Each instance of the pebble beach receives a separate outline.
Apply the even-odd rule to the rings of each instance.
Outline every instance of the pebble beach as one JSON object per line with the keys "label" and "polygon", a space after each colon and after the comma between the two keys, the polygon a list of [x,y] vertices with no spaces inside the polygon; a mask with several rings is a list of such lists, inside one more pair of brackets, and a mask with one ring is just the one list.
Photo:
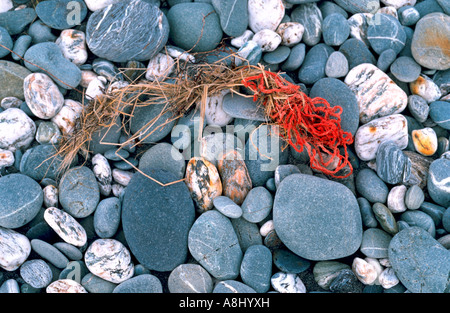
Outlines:
{"label": "pebble beach", "polygon": [[[450,293],[450,0],[43,0],[0,0],[0,293],[201,293],[205,294],[336,293]],[[67,163],[61,153],[63,140],[76,135],[96,98],[117,97],[131,86],[169,82],[176,89],[184,70],[215,63],[232,69],[252,65],[277,74],[311,99],[320,98],[339,109],[341,129],[352,142],[339,150],[349,160],[340,177],[316,168],[308,149],[296,149],[285,141],[258,102],[242,87],[211,93],[176,119],[164,112],[172,98],[145,106],[151,95],[138,95],[132,109],[122,111],[111,120],[98,122],[83,148]],[[331,171],[339,165],[327,159],[327,169]]]}

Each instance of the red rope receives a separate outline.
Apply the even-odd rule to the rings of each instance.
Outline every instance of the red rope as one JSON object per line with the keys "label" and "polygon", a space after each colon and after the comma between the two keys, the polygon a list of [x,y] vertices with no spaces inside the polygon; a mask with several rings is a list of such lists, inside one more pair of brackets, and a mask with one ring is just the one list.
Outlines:
{"label": "red rope", "polygon": [[[274,122],[282,127],[286,131],[281,134],[284,138],[297,152],[301,153],[305,147],[310,157],[310,167],[336,178],[345,178],[351,175],[353,171],[348,155],[347,146],[353,143],[353,136],[348,132],[344,132],[341,127],[341,119],[342,107],[338,106],[331,107],[325,99],[319,98],[310,98],[300,90],[300,86],[290,83],[277,74],[267,71],[261,74],[243,79],[244,86],[250,89],[254,94],[254,102],[261,98],[265,107],[268,103],[267,95],[278,94],[284,100],[280,101],[273,97],[273,106],[269,116]],[[279,88],[266,88],[266,76],[271,76]],[[347,165],[351,171],[343,176],[335,175]],[[335,169],[328,169],[334,162],[338,162]],[[339,149],[342,145],[344,151],[343,156]]]}

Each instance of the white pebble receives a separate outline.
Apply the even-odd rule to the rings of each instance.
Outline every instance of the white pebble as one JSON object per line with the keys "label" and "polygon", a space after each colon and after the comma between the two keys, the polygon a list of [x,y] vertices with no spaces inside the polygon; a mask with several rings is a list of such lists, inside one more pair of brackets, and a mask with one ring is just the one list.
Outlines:
{"label": "white pebble", "polygon": [[98,77],[98,75],[94,72],[90,70],[81,70],[81,78],[80,85],[84,88],[88,88],[90,82]]}
{"label": "white pebble", "polygon": [[13,4],[11,0],[0,0],[0,13],[3,13],[8,11],[12,9],[13,8]]}
{"label": "white pebble", "polygon": [[256,42],[261,48],[263,52],[270,52],[275,50],[280,45],[282,40],[280,35],[273,31],[269,29],[265,29],[258,32],[253,36],[252,41]]}
{"label": "white pebble", "polygon": [[6,228],[0,227],[0,267],[7,271],[14,271],[20,267],[27,259],[31,251],[31,245],[29,239],[25,236],[13,230]]}
{"label": "white pebble", "polygon": [[168,45],[166,45],[165,48],[166,49],[169,56],[175,59],[179,59],[183,61],[188,62],[195,63],[196,60],[194,56],[191,54],[185,51],[182,51],[180,48]]}
{"label": "white pebble", "polygon": [[270,30],[275,31],[278,26],[283,18],[285,14],[285,7],[282,0],[248,0],[248,7],[249,27],[252,31],[256,33],[262,30],[266,29]]}
{"label": "white pebble", "polygon": [[391,288],[395,286],[399,283],[399,280],[395,273],[394,269],[391,267],[384,269],[382,273],[380,275],[378,279],[380,283],[380,284],[383,288],[387,289]]}
{"label": "white pebble", "polygon": [[0,113],[0,148],[9,150],[14,153],[18,149],[26,149],[33,142],[36,131],[36,124],[27,114],[20,109],[14,108],[10,108]]}
{"label": "white pebble", "polygon": [[271,277],[271,284],[273,288],[277,291],[281,293],[306,293],[306,288],[300,277],[293,273],[278,272]]}
{"label": "white pebble", "polygon": [[254,33],[250,30],[247,29],[241,36],[233,38],[231,41],[231,45],[232,45],[237,48],[240,48],[246,43],[250,40],[251,40],[254,35]]}
{"label": "white pebble", "polygon": [[61,279],[55,281],[48,286],[46,288],[46,293],[87,293],[86,289],[76,281],[69,279]]}
{"label": "white pebble", "polygon": [[303,25],[297,22],[289,22],[285,23],[281,23],[278,27],[276,31],[280,36],[282,40],[281,44],[286,46],[291,47],[301,42],[304,32],[305,29]]}
{"label": "white pebble", "polygon": [[98,96],[104,95],[106,90],[107,80],[105,77],[101,76],[97,76],[96,78],[92,79],[87,88],[85,94],[88,99],[94,99]]}
{"label": "white pebble", "polygon": [[1,103],[0,107],[4,109],[5,110],[11,108],[19,108],[23,102],[23,101],[15,97],[5,97],[1,102]]}
{"label": "white pebble", "polygon": [[86,36],[84,32],[77,30],[71,29],[67,29],[62,31],[55,43],[59,46],[65,58],[72,62],[74,64],[78,66],[85,64],[88,58],[88,53],[86,45]]}
{"label": "white pebble", "polygon": [[356,276],[363,284],[368,285],[372,285],[375,281],[377,278],[377,272],[374,266],[363,259],[356,257],[353,261],[352,266],[352,270]]}
{"label": "white pebble", "polygon": [[395,10],[407,5],[412,6],[413,6],[416,4],[416,0],[381,0],[382,3],[387,6],[391,6],[395,8]]}
{"label": "white pebble", "polygon": [[391,267],[391,264],[389,258],[381,258],[383,259],[378,259],[379,262],[382,266],[387,267]]}
{"label": "white pebble", "polygon": [[44,205],[46,208],[53,207],[57,207],[58,205],[58,188],[52,185],[49,185],[43,188],[44,198]]}
{"label": "white pebble", "polygon": [[87,248],[85,255],[85,264],[91,273],[107,281],[118,284],[132,277],[134,273],[134,266],[132,262],[130,253],[126,247],[120,242],[114,239],[97,239]]}
{"label": "white pebble", "polygon": [[227,125],[234,119],[223,110],[223,100],[225,95],[230,93],[230,90],[224,90],[217,95],[211,95],[207,97],[205,111],[205,117],[206,121],[209,126],[217,126],[222,127]]}
{"label": "white pebble", "polygon": [[64,100],[64,105],[55,117],[50,120],[57,125],[61,131],[63,135],[67,136],[71,134],[75,127],[77,119],[80,117],[83,110],[83,106],[80,102],[68,99]]}
{"label": "white pebble", "polygon": [[173,71],[175,63],[173,59],[168,55],[162,53],[158,53],[157,55],[150,60],[146,71],[145,78],[150,81],[160,81],[165,79],[171,75]]}
{"label": "white pebble", "polygon": [[112,172],[112,176],[114,181],[121,185],[126,187],[129,183],[134,174],[134,173],[118,169],[113,169]]}
{"label": "white pebble", "polygon": [[400,213],[406,211],[407,209],[405,202],[405,196],[407,191],[407,187],[403,185],[398,185],[400,186],[394,186],[390,191],[388,195],[387,201],[387,205],[389,209],[392,213]]}
{"label": "white pebble", "polygon": [[12,166],[14,164],[15,160],[14,153],[8,150],[0,149],[0,169],[6,167]]}
{"label": "white pebble", "polygon": [[273,220],[270,220],[266,222],[261,226],[260,231],[261,236],[266,237],[273,229],[274,231],[274,224]]}
{"label": "white pebble", "polygon": [[85,229],[78,223],[76,219],[69,214],[59,209],[54,207],[50,207],[45,210],[44,214],[44,218],[48,225],[66,242],[75,246],[80,247],[84,246],[87,241],[87,235]]}
{"label": "white pebble", "polygon": [[101,154],[95,154],[92,159],[93,171],[98,181],[101,194],[105,196],[109,195],[112,189],[112,171],[109,163],[107,159]]}
{"label": "white pebble", "polygon": [[441,99],[442,93],[440,89],[437,85],[432,79],[425,75],[421,74],[416,81],[410,83],[410,89],[412,94],[421,96],[423,98],[429,103]]}
{"label": "white pebble", "polygon": [[86,6],[92,11],[96,11],[104,8],[108,6],[109,5],[119,2],[121,0],[85,0]]}
{"label": "white pebble", "polygon": [[374,284],[379,285],[379,284],[378,280],[379,276],[384,269],[382,265],[380,263],[378,259],[374,258],[365,257],[367,258],[363,259],[370,264],[375,268],[377,275],[377,277],[375,281],[374,280]]}
{"label": "white pebble", "polygon": [[120,198],[122,197],[125,191],[125,187],[119,184],[113,184],[111,187],[112,192],[115,197]]}

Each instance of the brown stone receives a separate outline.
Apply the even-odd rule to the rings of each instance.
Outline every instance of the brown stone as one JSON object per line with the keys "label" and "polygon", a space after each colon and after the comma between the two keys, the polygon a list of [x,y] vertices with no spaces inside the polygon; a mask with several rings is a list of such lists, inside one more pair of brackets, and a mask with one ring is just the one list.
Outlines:
{"label": "brown stone", "polygon": [[198,213],[203,213],[214,208],[213,202],[214,198],[222,195],[222,185],[219,173],[216,167],[212,163],[201,157],[194,157],[187,163],[185,182],[197,207]]}
{"label": "brown stone", "polygon": [[231,150],[223,154],[222,155],[218,162],[218,167],[223,186],[223,195],[228,197],[233,200],[236,204],[241,205],[245,199],[248,193],[252,188],[252,182],[248,172],[248,170],[240,153],[235,150]]}

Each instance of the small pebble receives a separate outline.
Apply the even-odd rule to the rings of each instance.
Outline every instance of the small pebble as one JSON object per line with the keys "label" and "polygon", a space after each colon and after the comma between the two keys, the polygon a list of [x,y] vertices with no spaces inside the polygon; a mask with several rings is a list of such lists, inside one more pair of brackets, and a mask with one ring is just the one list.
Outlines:
{"label": "small pebble", "polygon": [[307,291],[305,285],[297,274],[292,273],[276,272],[271,278],[271,285],[274,289],[280,293],[306,293]]}
{"label": "small pebble", "polygon": [[403,185],[398,185],[400,186],[396,186],[391,189],[388,195],[387,201],[387,205],[389,209],[392,213],[400,213],[406,211],[407,209],[405,202],[405,196],[407,191],[407,187]]}
{"label": "small pebble", "polygon": [[428,127],[426,128],[412,131],[412,136],[415,149],[417,152],[425,156],[431,156],[435,154],[437,150],[438,146],[438,142],[436,133],[432,128]]}
{"label": "small pebble", "polygon": [[53,282],[49,285],[46,288],[46,293],[87,293],[86,289],[78,283],[76,281],[69,279],[61,279]]}
{"label": "small pebble", "polygon": [[370,285],[374,283],[378,276],[375,267],[363,259],[356,257],[353,261],[352,266],[352,270],[356,276],[362,283],[366,285]]}
{"label": "small pebble", "polygon": [[383,288],[388,289],[393,287],[400,283],[400,282],[396,275],[394,270],[391,268],[386,268],[381,273],[378,278],[378,280],[380,284]]}
{"label": "small pebble", "polygon": [[51,283],[53,276],[50,266],[43,260],[37,259],[31,260],[25,262],[20,268],[20,273],[21,277],[25,282],[29,284],[34,288],[45,288]]}

